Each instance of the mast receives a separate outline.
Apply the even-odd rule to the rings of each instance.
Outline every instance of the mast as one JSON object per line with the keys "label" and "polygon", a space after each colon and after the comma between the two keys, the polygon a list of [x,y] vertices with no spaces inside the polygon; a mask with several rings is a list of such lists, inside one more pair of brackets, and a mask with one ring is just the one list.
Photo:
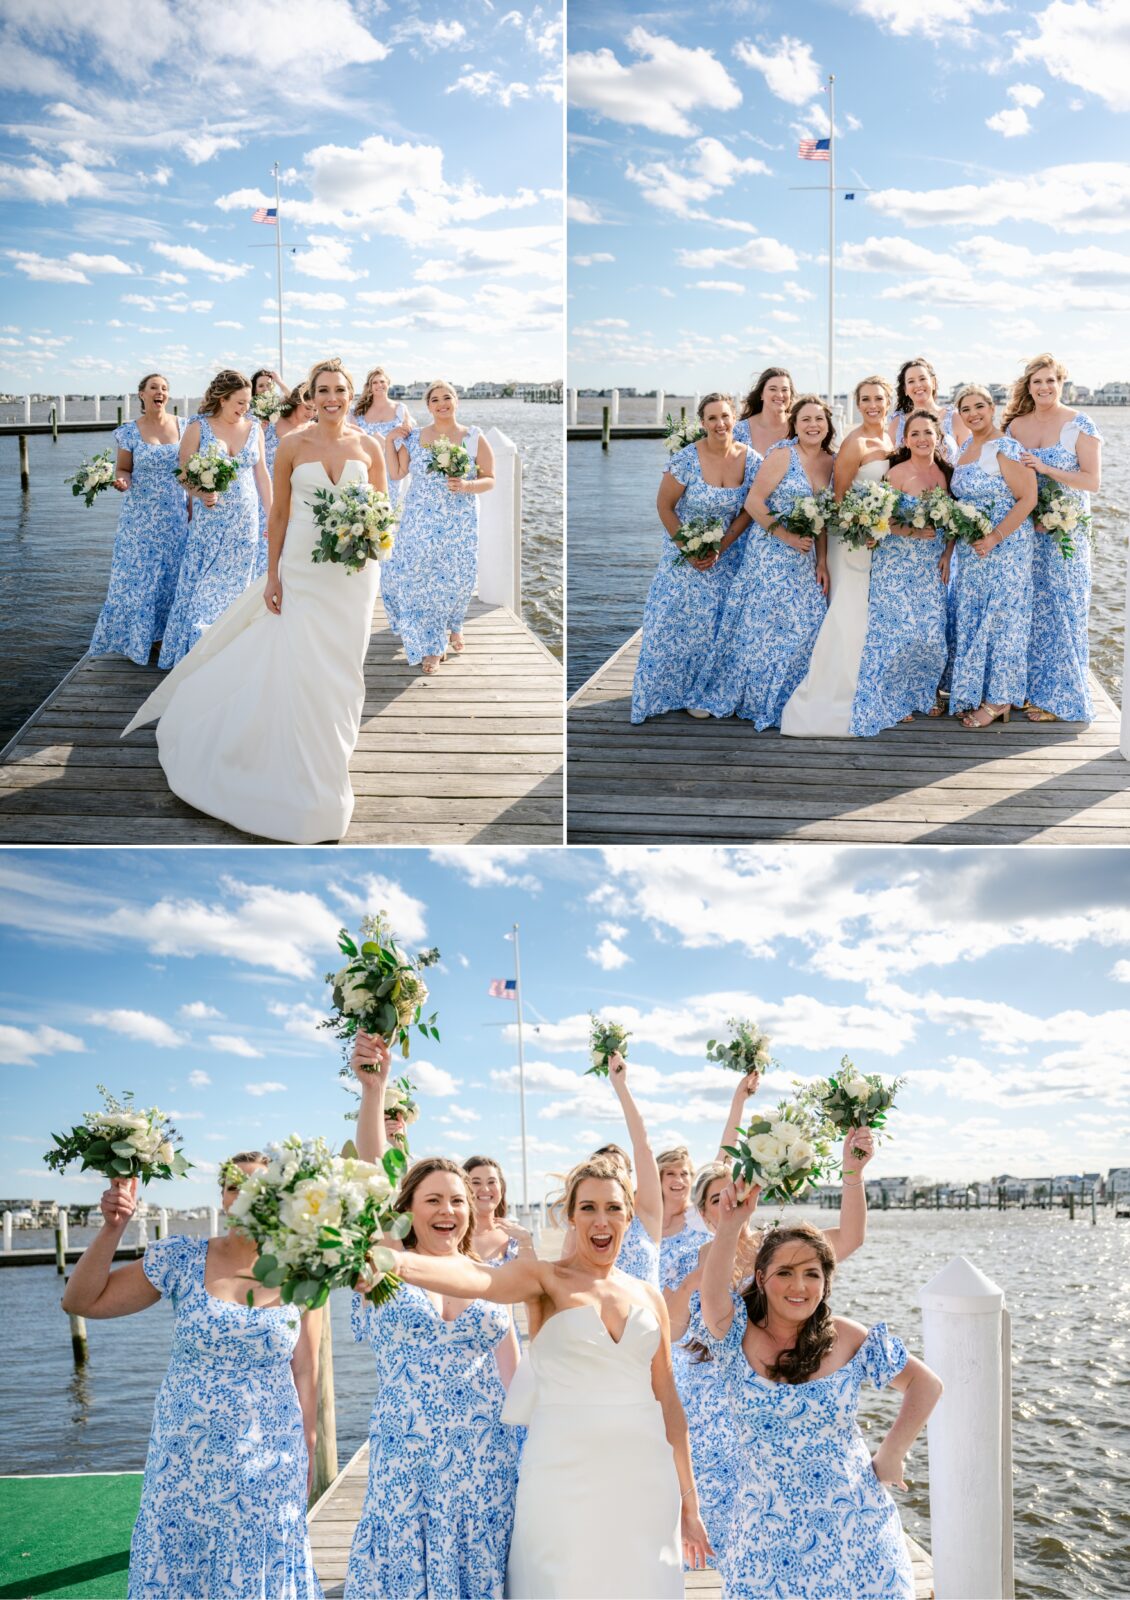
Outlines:
{"label": "mast", "polygon": [[276,160],[273,166],[276,195],[276,206],[275,210],[276,230],[277,295],[278,315],[278,373],[281,379],[283,372],[283,351],[284,347],[283,326],[282,234],[282,225],[280,201],[280,181],[279,164]]}
{"label": "mast", "polygon": [[834,365],[835,289],[835,173],[834,74],[829,74],[828,81],[829,134],[828,191],[828,349],[827,364],[829,409],[834,415],[835,399]]}
{"label": "mast", "polygon": [[520,1115],[523,1192],[523,1206],[529,1210],[527,1139],[525,1095],[523,1037],[523,1020],[519,936],[519,925],[515,921],[512,931],[515,953],[515,975],[517,1014]]}

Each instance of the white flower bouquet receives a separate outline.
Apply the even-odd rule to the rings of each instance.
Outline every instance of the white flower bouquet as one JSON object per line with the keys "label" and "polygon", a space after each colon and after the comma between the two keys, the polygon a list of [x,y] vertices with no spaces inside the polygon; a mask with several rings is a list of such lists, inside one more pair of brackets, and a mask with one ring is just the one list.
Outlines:
{"label": "white flower bouquet", "polygon": [[339,932],[339,949],[348,959],[347,964],[335,973],[326,973],[326,982],[332,985],[334,1013],[320,1025],[333,1030],[338,1038],[351,1039],[359,1030],[381,1038],[391,1045],[396,1040],[405,1059],[410,1055],[409,1029],[414,1026],[427,1037],[439,1041],[435,1012],[425,1019],[422,1014],[429,992],[421,972],[440,960],[439,949],[431,948],[410,959],[394,940],[385,911],[362,918],[360,947],[343,927]]}
{"label": "white flower bouquet", "polygon": [[813,495],[799,495],[795,497],[788,511],[776,517],[776,522],[794,535],[804,538],[814,538],[836,523],[836,506],[830,489],[824,489]]}
{"label": "white flower bouquet", "polygon": [[687,446],[705,437],[705,431],[696,417],[675,419],[667,412],[665,420],[665,447],[669,455],[674,455]]}
{"label": "white flower bouquet", "polygon": [[752,1071],[764,1072],[773,1062],[769,1052],[769,1039],[748,1019],[729,1018],[726,1025],[731,1031],[731,1037],[725,1041],[710,1039],[706,1045],[706,1059],[745,1076]]}
{"label": "white flower bouquet", "polygon": [[314,492],[313,516],[320,533],[319,541],[312,551],[311,560],[316,563],[327,562],[343,565],[349,574],[360,572],[371,558],[383,563],[391,555],[394,543],[394,531],[400,520],[400,509],[393,506],[387,494],[366,484],[351,483],[329,490],[318,490]]}
{"label": "white flower bouquet", "polygon": [[966,543],[975,543],[993,531],[991,520],[973,502],[946,497],[951,501],[948,508],[938,502],[934,512],[939,518],[938,526],[943,529],[947,538]]}
{"label": "white flower bouquet", "polygon": [[899,497],[890,484],[883,482],[866,482],[850,487],[835,510],[835,530],[841,540],[854,549],[879,542],[889,534],[893,512]]}
{"label": "white flower bouquet", "polygon": [[178,467],[176,477],[186,488],[202,493],[224,493],[238,477],[239,465],[222,445],[215,443],[203,450],[195,452],[182,467]]}
{"label": "white flower bouquet", "polygon": [[1091,516],[1084,511],[1082,502],[1069,490],[1055,481],[1041,475],[1038,479],[1038,493],[1034,521],[1036,529],[1056,539],[1064,560],[1071,559],[1075,552],[1075,545],[1072,535],[1079,531],[1089,536],[1091,528]]}
{"label": "white flower bouquet", "polygon": [[775,1112],[755,1117],[746,1128],[737,1130],[737,1145],[722,1147],[733,1160],[732,1177],[762,1187],[762,1198],[783,1204],[802,1197],[818,1182],[832,1160],[827,1134],[808,1104],[798,1098],[792,1102],[780,1101]]}
{"label": "white flower bouquet", "polygon": [[252,397],[251,410],[254,416],[264,424],[268,424],[276,420],[281,413],[284,402],[284,398],[273,388]]}
{"label": "white flower bouquet", "polygon": [[463,445],[452,441],[445,436],[440,436],[430,445],[426,447],[427,461],[427,472],[441,475],[447,478],[463,479],[472,466],[470,455]]}
{"label": "white flower bouquet", "polygon": [[825,1079],[819,1079],[807,1085],[798,1082],[799,1099],[814,1110],[827,1130],[845,1136],[852,1128],[868,1128],[881,1133],[885,1128],[887,1114],[894,1104],[896,1096],[905,1083],[905,1077],[886,1082],[879,1075],[859,1073],[848,1056],[843,1055],[839,1070]]}
{"label": "white flower bouquet", "polygon": [[92,506],[97,495],[112,485],[116,473],[113,455],[108,451],[98,453],[81,463],[74,477],[63,480],[72,485],[72,496],[82,495],[88,508]]}
{"label": "white flower bouquet", "polygon": [[726,529],[720,520],[694,517],[681,524],[673,539],[678,551],[674,565],[682,564],[692,557],[699,558],[718,553],[718,549]]}
{"label": "white flower bouquet", "polygon": [[[407,1125],[413,1124],[419,1118],[419,1107],[415,1097],[415,1086],[406,1075],[386,1085],[383,1108],[385,1116],[399,1114]],[[342,1067],[339,1074],[347,1091],[356,1096],[360,1092],[351,1069],[348,1065]],[[345,1121],[358,1121],[358,1110],[345,1112]],[[372,1072],[373,1068],[367,1067],[363,1069]]]}
{"label": "white flower bouquet", "polygon": [[891,518],[893,524],[919,531],[930,529],[947,536],[954,502],[945,488],[936,487],[919,496],[898,496]]}
{"label": "white flower bouquet", "polygon": [[146,1109],[133,1106],[133,1093],[127,1091],[120,1102],[99,1083],[97,1087],[107,1108],[103,1112],[84,1112],[83,1122],[63,1134],[51,1134],[56,1146],[43,1157],[49,1168],[60,1173],[75,1160],[81,1160],[81,1170],[96,1171],[110,1180],[139,1178],[144,1185],[154,1178],[168,1179],[184,1175],[191,1167],[176,1144],[177,1135],[166,1115],[155,1107]]}
{"label": "white flower bouquet", "polygon": [[609,1076],[609,1056],[616,1051],[626,1059],[626,1043],[631,1034],[618,1023],[598,1019],[594,1013],[590,1013],[590,1055],[592,1063],[584,1075]]}
{"label": "white flower bouquet", "polygon": [[[335,1156],[323,1139],[303,1140],[296,1134],[268,1148],[268,1169],[245,1177],[227,1215],[227,1223],[255,1241],[261,1253],[251,1272],[262,1285],[279,1288],[281,1302],[312,1310],[325,1304],[333,1288],[352,1287],[366,1267],[367,1256],[383,1274],[366,1296],[378,1306],[400,1288],[400,1281],[392,1271],[396,1258],[380,1241],[383,1234],[402,1237],[411,1229],[411,1215],[396,1213],[392,1203],[395,1182],[407,1162],[401,1151],[389,1150],[379,1166],[361,1161],[351,1143]],[[254,1304],[253,1290],[248,1292],[247,1303]]]}

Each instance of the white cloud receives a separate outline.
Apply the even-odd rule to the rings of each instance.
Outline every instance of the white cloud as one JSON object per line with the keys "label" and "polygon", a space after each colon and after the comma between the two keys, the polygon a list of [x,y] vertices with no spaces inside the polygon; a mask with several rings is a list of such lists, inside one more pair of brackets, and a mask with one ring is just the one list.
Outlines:
{"label": "white cloud", "polygon": [[[525,1062],[524,1067],[525,1088],[529,1091],[547,1091],[573,1090],[576,1086],[578,1074],[548,1061],[534,1060]],[[518,1068],[514,1066],[503,1069],[493,1069],[490,1073],[491,1080],[499,1089],[507,1091],[516,1090],[519,1085]]]}
{"label": "white cloud", "polygon": [[598,252],[585,255],[576,255],[570,258],[573,263],[579,266],[585,267],[595,264],[611,263],[615,261],[615,256],[605,252]]}
{"label": "white cloud", "polygon": [[159,1048],[176,1048],[187,1042],[187,1036],[178,1032],[160,1018],[141,1011],[128,1009],[115,1009],[107,1011],[97,1011],[90,1014],[87,1020],[92,1024],[104,1027],[135,1040],[153,1045]]}
{"label": "white cloud", "polygon": [[[332,884],[330,890],[357,918],[376,909],[387,913],[395,935],[406,944],[422,944],[427,940],[426,905],[394,880],[377,874],[368,874],[357,884],[345,885],[339,882]],[[330,948],[336,948],[336,938]]]}
{"label": "white cloud", "polygon": [[929,6],[908,6],[901,0],[854,0],[855,10],[895,37],[920,37],[932,40],[946,40],[969,44],[977,37],[976,30],[968,25],[970,20],[1000,13],[1007,9],[1001,0],[933,0]]}
{"label": "white cloud", "polygon": [[1013,138],[1025,135],[1031,131],[1031,123],[1023,106],[1003,109],[986,119],[986,126],[1006,138]]}
{"label": "white cloud", "polygon": [[244,1084],[245,1091],[252,1096],[261,1097],[267,1094],[286,1091],[287,1086],[281,1082],[267,1080],[259,1082]]}
{"label": "white cloud", "polygon": [[508,109],[516,100],[528,100],[533,92],[527,83],[520,81],[505,82],[492,70],[476,70],[465,67],[457,79],[445,89],[448,94],[462,90],[476,98],[490,100]]}
{"label": "white cloud", "polygon": [[[346,242],[328,235],[309,234],[307,248],[297,251],[292,258],[293,265],[300,274],[322,280],[337,281],[354,281],[368,276],[367,270],[355,268],[351,263],[352,246]],[[293,295],[287,298],[295,304]]]}
{"label": "white cloud", "polygon": [[750,41],[742,40],[734,47],[734,54],[745,64],[761,72],[769,90],[775,97],[793,105],[803,105],[821,91],[823,86],[820,70],[813,58],[810,46],[797,39],[782,36],[774,47],[763,49]]}
{"label": "white cloud", "polygon": [[80,284],[89,284],[90,280],[82,270],[77,267],[58,260],[51,260],[36,253],[10,249],[3,253],[12,260],[16,268],[34,281]]}
{"label": "white cloud", "polygon": [[744,271],[792,272],[798,268],[798,257],[790,247],[772,238],[756,237],[730,248],[710,247],[695,249],[678,249],[676,253],[678,264],[686,268],[711,269],[719,267]]}
{"label": "white cloud", "polygon": [[430,859],[460,873],[472,887],[516,887],[531,892],[541,889],[540,881],[530,873],[516,873],[511,869],[522,865],[538,854],[534,849],[512,846],[433,847],[429,852]]}
{"label": "white cloud", "polygon": [[179,1009],[178,1015],[188,1020],[203,1020],[218,1019],[223,1015],[221,1011],[202,1001],[194,1001],[182,1005]]}
{"label": "white cloud", "polygon": [[585,953],[588,958],[606,971],[617,970],[631,962],[632,958],[609,938],[603,938],[597,946],[588,948]]}
{"label": "white cloud", "polygon": [[236,1035],[214,1034],[208,1036],[208,1044],[214,1050],[221,1053],[227,1053],[246,1058],[261,1058],[264,1052],[256,1048],[245,1039]]}
{"label": "white cloud", "polygon": [[207,1087],[211,1085],[212,1081],[208,1073],[200,1069],[197,1069],[190,1072],[188,1079],[189,1086],[196,1089]]}
{"label": "white cloud", "polygon": [[225,150],[241,149],[241,140],[234,137],[201,133],[183,137],[181,144],[181,150],[190,163],[194,165],[203,164]]}
{"label": "white cloud", "polygon": [[422,1096],[432,1096],[445,1099],[456,1094],[460,1087],[459,1080],[446,1071],[425,1060],[414,1058],[409,1068],[411,1078]]}
{"label": "white cloud", "polygon": [[[347,309],[349,302],[342,294],[332,291],[301,291],[286,289],[283,296],[286,310],[339,311]],[[270,297],[263,302],[264,310],[277,313],[278,303],[274,297]],[[363,293],[359,298],[365,298]]]}
{"label": "white cloud", "polygon": [[626,37],[627,48],[639,59],[627,66],[620,63],[610,49],[571,54],[567,64],[568,93],[572,103],[597,115],[664,134],[687,137],[699,131],[686,114],[701,105],[717,111],[734,110],[741,102],[741,91],[709,49],[683,47],[672,40],[637,26]]}
{"label": "white cloud", "polygon": [[0,1025],[0,1063],[14,1065],[34,1065],[36,1056],[46,1055],[82,1053],[87,1049],[85,1043],[76,1036],[47,1025],[39,1025],[32,1030],[12,1025]]}
{"label": "white cloud", "polygon": [[1041,104],[1044,98],[1044,91],[1035,85],[1019,83],[1009,87],[1007,93],[1016,105],[1033,109]]}
{"label": "white cloud", "polygon": [[900,189],[880,190],[866,196],[866,203],[876,211],[909,227],[942,226],[992,227],[1004,221],[1038,222],[1060,232],[1118,232],[1130,227],[1130,163],[1093,161],[1050,167],[1029,176],[995,178],[983,184],[967,184],[917,191]]}
{"label": "white cloud", "polygon": [[230,282],[242,277],[251,271],[251,266],[218,261],[192,246],[170,245],[160,242],[151,242],[150,249],[155,253],[187,269],[203,272],[215,281]]}
{"label": "white cloud", "polygon": [[0,197],[31,200],[42,204],[53,203],[65,204],[77,198],[96,198],[105,194],[105,186],[98,176],[75,162],[65,162],[55,169],[37,156],[31,156],[26,162],[16,166],[0,162]]}
{"label": "white cloud", "polygon": [[728,187],[741,177],[753,174],[768,174],[769,168],[758,158],[740,158],[718,139],[702,138],[696,141],[685,158],[650,162],[638,167],[629,161],[625,169],[625,176],[640,187],[643,198],[651,205],[685,218],[704,220],[715,220],[695,207]]}
{"label": "white cloud", "polygon": [[1130,960],[1120,960],[1111,969],[1110,976],[1117,981],[1130,983]]}
{"label": "white cloud", "polygon": [[1038,61],[1051,76],[1098,97],[1112,111],[1130,110],[1130,14],[1122,0],[1055,0],[1030,19],[1038,30],[1035,37],[1017,42],[1012,58],[1016,63]]}

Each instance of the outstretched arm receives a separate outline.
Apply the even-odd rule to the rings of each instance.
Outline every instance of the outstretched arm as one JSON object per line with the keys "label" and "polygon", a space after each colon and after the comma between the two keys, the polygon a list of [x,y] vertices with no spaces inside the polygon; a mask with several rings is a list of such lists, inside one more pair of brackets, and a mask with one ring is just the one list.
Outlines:
{"label": "outstretched arm", "polygon": [[516,1304],[545,1295],[548,1273],[547,1265],[534,1258],[518,1257],[495,1268],[488,1268],[463,1256],[441,1257],[426,1255],[414,1250],[396,1252],[395,1272],[406,1282],[437,1293],[459,1298],[487,1300],[502,1304]]}
{"label": "outstretched arm", "polygon": [[[391,1049],[382,1038],[359,1031],[354,1037],[350,1065],[359,1083],[361,1092],[356,1141],[357,1153],[363,1161],[379,1164],[388,1147],[384,1118],[384,1099],[390,1072]],[[365,1070],[370,1065],[374,1070]]]}
{"label": "outstretched arm", "polygon": [[663,1215],[662,1191],[658,1168],[641,1114],[632,1097],[627,1081],[627,1063],[618,1051],[609,1056],[609,1079],[620,1103],[632,1146],[636,1186],[635,1209],[643,1227],[657,1244],[662,1237]]}
{"label": "outstretched arm", "polygon": [[135,1209],[138,1179],[115,1179],[100,1199],[105,1224],[75,1266],[66,1285],[62,1299],[62,1309],[68,1313],[99,1319],[112,1318],[143,1310],[156,1303],[161,1297],[145,1275],[141,1261],[111,1271],[115,1252]]}
{"label": "outstretched arm", "polygon": [[733,1146],[745,1113],[747,1100],[756,1093],[760,1082],[760,1073],[755,1069],[742,1077],[735,1088],[716,1159],[720,1161],[728,1160],[724,1146]]}
{"label": "outstretched arm", "polygon": [[874,1140],[870,1129],[853,1129],[846,1136],[842,1152],[842,1194],[838,1225],[823,1232],[838,1261],[842,1262],[865,1242],[867,1215],[866,1191],[863,1170],[874,1154]]}
{"label": "outstretched arm", "polygon": [[715,1339],[724,1339],[732,1323],[734,1311],[731,1293],[736,1253],[741,1232],[755,1210],[760,1193],[759,1186],[754,1185],[746,1193],[744,1181],[728,1185],[722,1192],[715,1235],[703,1267],[700,1299],[704,1321],[709,1332]]}

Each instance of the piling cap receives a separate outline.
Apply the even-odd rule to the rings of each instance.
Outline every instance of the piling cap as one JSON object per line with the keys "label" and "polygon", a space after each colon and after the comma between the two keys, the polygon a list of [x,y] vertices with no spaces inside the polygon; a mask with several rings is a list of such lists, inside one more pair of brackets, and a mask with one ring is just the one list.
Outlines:
{"label": "piling cap", "polygon": [[925,1310],[978,1314],[999,1313],[1004,1305],[1004,1291],[964,1257],[956,1256],[920,1291],[920,1306]]}

